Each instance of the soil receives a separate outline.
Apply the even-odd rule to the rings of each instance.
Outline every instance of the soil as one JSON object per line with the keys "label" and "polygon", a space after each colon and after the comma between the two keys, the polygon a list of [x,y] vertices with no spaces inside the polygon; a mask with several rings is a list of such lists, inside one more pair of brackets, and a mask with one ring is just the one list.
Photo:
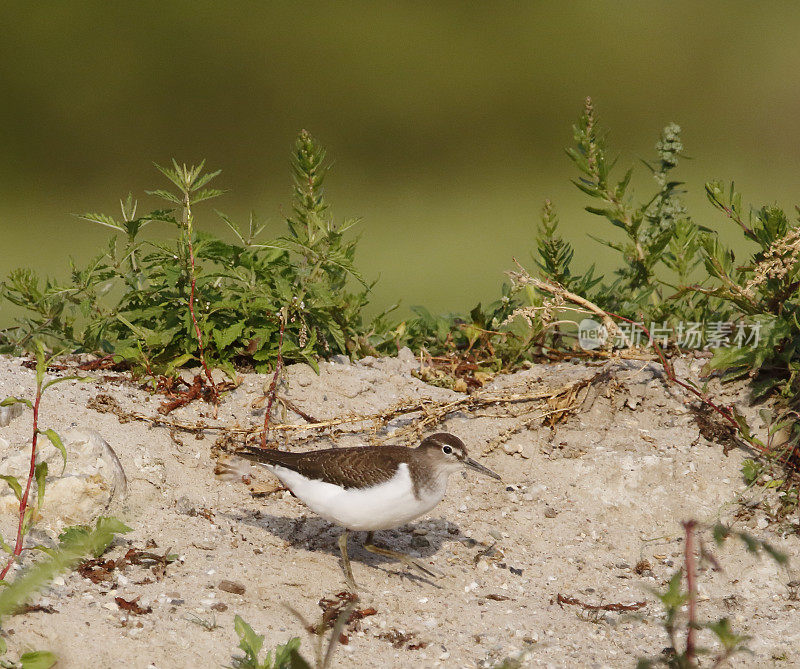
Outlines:
{"label": "soil", "polygon": [[[534,394],[576,384],[571,411],[540,419],[542,402],[512,402],[473,407],[424,426],[422,434],[445,430],[462,437],[472,456],[501,475],[503,483],[473,474],[452,476],[447,496],[429,515],[407,525],[376,534],[376,542],[411,555],[442,575],[425,579],[394,560],[363,551],[357,537],[349,543],[354,574],[362,590],[332,663],[342,667],[492,667],[511,657],[530,667],[633,667],[639,657],[657,656],[670,644],[662,628],[662,607],[656,596],[684,561],[682,521],[729,522],[787,553],[792,565],[800,563],[800,543],[795,533],[779,533],[763,509],[761,488],[747,489],[740,473],[747,451],[707,440],[685,391],[666,383],[658,363],[619,360],[596,365],[583,362],[539,365],[491,380],[477,395]],[[63,526],[112,514],[134,529],[118,538],[102,560],[61,576],[31,602],[30,610],[2,621],[11,654],[34,648],[55,651],[61,667],[157,669],[230,666],[240,654],[233,621],[237,613],[265,638],[265,649],[300,636],[302,654],[313,661],[315,641],[292,610],[313,624],[327,608],[330,623],[346,601],[337,541],[340,529],[313,515],[263,470],[220,478],[215,446],[220,431],[192,433],[140,420],[119,420],[128,411],[164,420],[243,428],[263,424],[263,396],[272,378],[249,373],[223,398],[215,418],[213,407],[199,399],[163,417],[157,410],[164,399],[117,373],[100,371],[92,383],[65,382],[50,389],[42,402],[41,425],[65,436],[70,457],[62,475],[60,453],[44,441],[41,454],[49,460],[48,490],[33,541],[52,545]],[[732,667],[800,666],[800,617],[793,572],[732,542],[712,550],[723,570],[700,566],[698,611],[702,621],[728,617],[735,632],[749,636],[750,653],[735,657]],[[426,384],[411,374],[419,364],[407,349],[394,358],[322,362],[319,376],[306,364],[287,367],[277,393],[307,418],[276,402],[276,422],[295,424],[382,412],[410,400],[456,401],[465,394]],[[385,426],[371,421],[309,431],[272,433],[280,448],[309,449],[381,442],[415,444],[418,414],[397,416]],[[23,476],[31,428],[29,409],[0,428],[1,473]],[[0,396],[33,396],[34,374],[18,358],[0,358]],[[709,387],[721,400],[735,405],[758,431],[764,427],[743,386],[721,386],[714,380]],[[15,501],[8,488],[1,502],[3,538],[13,538]],[[677,361],[677,374],[697,381],[703,360]],[[700,631],[700,646],[716,648],[709,632]],[[112,452],[117,456],[128,481],[122,483]],[[700,534],[706,548],[713,545],[706,530]],[[595,610],[581,606],[622,605]],[[39,556],[28,552],[23,566]],[[175,555],[169,564],[155,557]]]}

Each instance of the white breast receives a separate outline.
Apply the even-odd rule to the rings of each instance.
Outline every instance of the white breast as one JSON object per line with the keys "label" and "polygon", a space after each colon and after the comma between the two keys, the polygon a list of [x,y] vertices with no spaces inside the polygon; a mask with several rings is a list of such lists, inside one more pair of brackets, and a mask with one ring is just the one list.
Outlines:
{"label": "white breast", "polygon": [[395,527],[427,513],[439,503],[446,492],[447,478],[443,477],[434,489],[421,494],[419,499],[415,496],[408,466],[402,462],[396,475],[390,480],[370,488],[344,489],[322,481],[309,479],[290,469],[276,465],[264,465],[278,477],[291,491],[299,499],[313,511],[325,519],[355,531],[370,531]]}

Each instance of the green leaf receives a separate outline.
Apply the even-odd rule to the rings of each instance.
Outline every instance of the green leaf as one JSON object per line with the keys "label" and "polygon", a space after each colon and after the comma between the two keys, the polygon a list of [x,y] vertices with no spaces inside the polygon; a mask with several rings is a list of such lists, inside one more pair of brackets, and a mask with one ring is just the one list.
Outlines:
{"label": "green leaf", "polygon": [[250,661],[254,667],[257,665],[257,659],[263,645],[264,636],[256,634],[252,627],[237,614],[234,619],[234,628],[240,639],[239,648],[245,652],[245,661]]}
{"label": "green leaf", "polygon": [[53,653],[49,651],[33,651],[24,653],[20,657],[20,662],[23,669],[49,669],[55,665],[58,660],[57,656]]}
{"label": "green leaf", "polygon": [[0,475],[0,479],[5,480],[9,484],[18,500],[21,500],[22,494],[22,489],[20,484],[16,477],[9,475]]}
{"label": "green leaf", "polygon": [[114,539],[114,532],[127,532],[129,528],[116,519],[100,517],[94,529],[84,528],[69,528],[59,537],[60,544],[51,557],[39,561],[27,568],[7,587],[0,594],[0,619],[13,613],[33,595],[48,584],[59,573],[73,567],[88,554],[100,555]]}
{"label": "green leaf", "polygon": [[155,196],[175,204],[179,206],[183,206],[183,201],[178,197],[172,193],[168,191],[161,189],[150,191],[144,191],[149,195]]}
{"label": "green leaf", "polygon": [[46,383],[43,387],[43,392],[52,386],[60,383],[68,381],[87,382],[91,382],[95,380],[92,376],[83,376],[71,375],[69,376],[52,379]]}
{"label": "green leaf", "polygon": [[741,468],[742,474],[745,481],[748,485],[750,485],[755,482],[758,477],[761,473],[763,469],[762,465],[758,462],[752,459],[745,459],[742,463]]}
{"label": "green leaf", "polygon": [[35,479],[37,483],[37,508],[41,509],[42,505],[44,501],[45,493],[46,479],[48,471],[48,467],[47,462],[41,462],[35,465]]}
{"label": "green leaf", "polygon": [[73,214],[78,218],[94,223],[111,228],[120,232],[124,232],[125,228],[112,217],[104,214],[96,213],[87,213],[85,214]]}
{"label": "green leaf", "polygon": [[20,403],[25,405],[32,409],[33,405],[31,401],[24,398],[8,397],[0,402],[0,407],[9,406]]}
{"label": "green leaf", "polygon": [[732,631],[728,618],[723,618],[715,622],[708,623],[704,626],[714,633],[720,643],[728,653],[735,651],[742,644],[747,641],[750,637],[736,634]]}
{"label": "green leaf", "polygon": [[34,341],[36,360],[36,372],[37,386],[41,386],[46,372],[47,364],[47,359],[43,343],[39,340]]}
{"label": "green leaf", "polygon": [[27,534],[29,530],[34,517],[35,509],[33,506],[28,506],[25,510],[23,515],[22,530],[22,534],[25,535]]}
{"label": "green leaf", "polygon": [[88,546],[87,551],[91,551],[97,558],[106,550],[113,540],[115,534],[129,532],[133,530],[114,517],[101,517],[97,519],[95,529],[82,525],[66,527],[59,537],[61,544],[73,547],[81,547]]}
{"label": "green leaf", "polygon": [[226,192],[226,191],[218,189],[206,189],[192,194],[192,203],[195,204],[211,199],[218,197]]}
{"label": "green leaf", "polygon": [[222,330],[213,330],[213,339],[220,351],[224,350],[240,337],[244,329],[245,323],[240,321]]}
{"label": "green leaf", "polygon": [[66,449],[59,435],[53,429],[39,430],[39,432],[47,437],[50,441],[61,453],[63,461],[63,465],[61,474],[63,475],[67,462],[67,454]]}

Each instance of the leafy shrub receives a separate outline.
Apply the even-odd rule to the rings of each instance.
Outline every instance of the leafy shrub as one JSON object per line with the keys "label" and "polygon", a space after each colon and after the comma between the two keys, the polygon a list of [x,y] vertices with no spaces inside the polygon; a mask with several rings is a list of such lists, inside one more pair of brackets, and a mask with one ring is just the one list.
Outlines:
{"label": "leafy shrub", "polygon": [[[207,186],[220,172],[203,172],[203,165],[158,167],[177,190],[158,189],[149,193],[166,201],[169,208],[137,217],[137,203],[130,194],[121,204],[121,220],[104,214],[85,214],[80,217],[115,231],[106,251],[83,269],[72,264],[71,283],[63,286],[50,279],[42,280],[30,269],[16,269],[0,287],[0,295],[28,312],[0,340],[4,351],[26,350],[34,338],[44,339],[53,347],[65,346],[75,351],[103,351],[152,371],[170,371],[200,357],[195,318],[211,364],[233,372],[234,362],[249,362],[260,372],[269,369],[277,359],[280,330],[285,327],[282,354],[287,361],[305,361],[316,367],[317,356],[358,353],[361,344],[362,316],[369,289],[353,263],[357,240],[346,235],[356,221],[334,222],[322,193],[326,170],[325,153],[305,130],[298,136],[293,153],[294,195],[292,215],[287,219],[288,233],[274,240],[259,240],[263,229],[251,215],[246,231],[224,214],[220,214],[236,239],[232,243],[196,229],[194,207],[223,193]],[[172,241],[142,240],[145,226],[167,224],[176,230]]]}

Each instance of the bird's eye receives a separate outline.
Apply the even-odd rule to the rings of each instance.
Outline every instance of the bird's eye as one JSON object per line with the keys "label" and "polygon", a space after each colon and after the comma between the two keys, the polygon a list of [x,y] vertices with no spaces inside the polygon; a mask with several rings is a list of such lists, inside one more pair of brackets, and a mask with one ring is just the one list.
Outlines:
{"label": "bird's eye", "polygon": [[446,454],[451,454],[452,452],[452,448],[448,445],[446,445],[442,447],[442,451]]}

